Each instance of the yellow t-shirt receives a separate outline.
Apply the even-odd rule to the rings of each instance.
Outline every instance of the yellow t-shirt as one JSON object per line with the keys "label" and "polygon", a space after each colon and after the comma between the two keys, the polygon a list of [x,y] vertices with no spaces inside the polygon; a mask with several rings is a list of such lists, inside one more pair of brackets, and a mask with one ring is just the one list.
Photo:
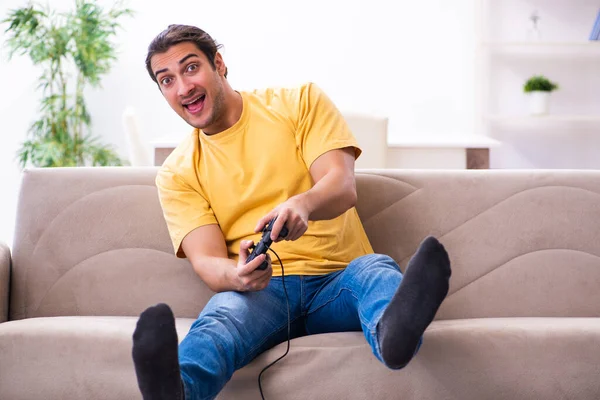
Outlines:
{"label": "yellow t-shirt", "polygon": [[[282,88],[240,93],[243,100],[243,109],[240,119],[229,129],[214,135],[207,135],[197,129],[177,146],[159,170],[156,180],[161,203],[176,256],[184,258],[181,243],[184,237],[197,227],[208,224],[218,224],[223,232],[230,258],[238,260],[240,241],[250,239],[257,243],[262,234],[253,232],[257,222],[271,210],[291,197],[309,190],[313,184],[309,169],[313,161],[329,150],[353,146],[357,158],[361,152],[343,117],[328,97],[314,84],[309,83],[295,88]],[[286,275],[319,275],[342,269],[355,258],[373,252],[356,210],[353,208],[333,220],[309,221],[307,232],[297,240],[273,243],[271,247],[278,253],[284,265]],[[276,257],[271,253],[274,275],[282,275]]]}

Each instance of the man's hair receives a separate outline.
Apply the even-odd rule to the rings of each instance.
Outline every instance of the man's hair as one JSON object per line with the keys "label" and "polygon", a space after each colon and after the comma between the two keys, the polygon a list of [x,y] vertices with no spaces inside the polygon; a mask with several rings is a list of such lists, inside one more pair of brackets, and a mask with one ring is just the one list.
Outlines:
{"label": "man's hair", "polygon": [[[191,42],[195,44],[197,48],[205,54],[213,69],[217,69],[214,61],[217,50],[223,46],[218,44],[209,34],[201,29],[194,26],[173,24],[168,26],[165,30],[158,34],[149,45],[146,60],[146,67],[149,74],[153,81],[158,83],[151,66],[151,57],[158,53],[165,53],[174,45],[184,42]],[[225,71],[225,77],[227,77],[227,68]]]}

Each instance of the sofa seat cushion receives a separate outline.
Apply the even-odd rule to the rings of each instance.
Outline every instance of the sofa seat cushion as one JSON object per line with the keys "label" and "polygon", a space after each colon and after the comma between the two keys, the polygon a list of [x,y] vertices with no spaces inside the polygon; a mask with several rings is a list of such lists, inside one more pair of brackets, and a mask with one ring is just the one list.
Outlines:
{"label": "sofa seat cushion", "polygon": [[[90,399],[141,399],[138,388],[131,354],[132,336],[138,317],[104,317],[82,316],[80,317],[46,317],[11,321],[0,324],[0,399],[24,400],[29,399]],[[194,319],[177,319],[177,327],[180,340],[186,334]]]}
{"label": "sofa seat cushion", "polygon": [[[314,335],[293,340],[289,354],[263,374],[262,381],[265,398],[280,399],[313,399],[316,392],[324,399],[483,399],[543,398],[547,399],[600,398],[600,318],[495,318],[434,321],[426,333],[424,344],[416,358],[403,370],[393,371],[386,368],[374,357],[361,332]],[[20,400],[25,399],[139,399],[131,355],[131,339],[137,317],[52,317],[12,321],[0,324],[0,399]],[[218,399],[260,399],[257,378],[261,370],[284,353],[287,345],[283,343],[259,357],[248,366],[237,372]],[[185,336],[193,320],[179,319],[177,325],[180,340]]]}
{"label": "sofa seat cushion", "polygon": [[[375,358],[361,333],[345,333],[318,335],[292,340],[290,353],[266,372],[262,379],[265,398],[280,399],[306,399],[315,393],[321,393],[320,399],[391,399],[414,400],[437,399],[460,400],[479,399],[600,399],[600,318],[485,318],[481,319],[448,320],[434,321],[426,331],[423,345],[416,358],[404,369],[395,371],[387,369]],[[229,383],[223,394],[228,399],[259,399],[256,377],[260,370],[285,352],[285,342],[257,358],[253,363],[238,372],[235,380]],[[254,396],[242,397],[241,390],[249,392]]]}

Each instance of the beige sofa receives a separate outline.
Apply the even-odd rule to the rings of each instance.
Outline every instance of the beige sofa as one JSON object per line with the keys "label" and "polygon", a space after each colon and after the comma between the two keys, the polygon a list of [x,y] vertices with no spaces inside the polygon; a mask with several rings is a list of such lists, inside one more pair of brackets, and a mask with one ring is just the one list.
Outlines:
{"label": "beige sofa", "polygon": [[[359,200],[358,210],[375,250],[392,256],[404,267],[420,241],[429,233],[439,238],[449,251],[453,267],[450,292],[425,336],[424,344],[416,358],[402,371],[389,371],[375,359],[360,332],[319,335],[292,340],[290,353],[262,376],[266,399],[599,399],[600,389],[600,171],[410,171],[374,170],[357,172]],[[131,356],[131,337],[138,314],[150,305],[164,301],[174,307],[181,339],[211,294],[185,261],[174,258],[154,185],[155,168],[81,168],[29,170],[23,176],[13,251],[0,246],[0,318],[9,321],[0,323],[0,400],[139,399]],[[237,372],[219,399],[258,399],[257,373],[285,351],[284,343],[257,358],[252,364]]]}

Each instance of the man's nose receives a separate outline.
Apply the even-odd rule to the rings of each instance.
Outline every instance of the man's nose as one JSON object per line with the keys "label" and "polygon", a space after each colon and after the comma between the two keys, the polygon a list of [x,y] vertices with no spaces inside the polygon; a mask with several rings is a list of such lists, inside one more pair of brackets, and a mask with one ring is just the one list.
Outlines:
{"label": "man's nose", "polygon": [[188,95],[192,92],[194,86],[192,83],[185,79],[181,79],[178,88],[178,95],[182,97],[184,97]]}

